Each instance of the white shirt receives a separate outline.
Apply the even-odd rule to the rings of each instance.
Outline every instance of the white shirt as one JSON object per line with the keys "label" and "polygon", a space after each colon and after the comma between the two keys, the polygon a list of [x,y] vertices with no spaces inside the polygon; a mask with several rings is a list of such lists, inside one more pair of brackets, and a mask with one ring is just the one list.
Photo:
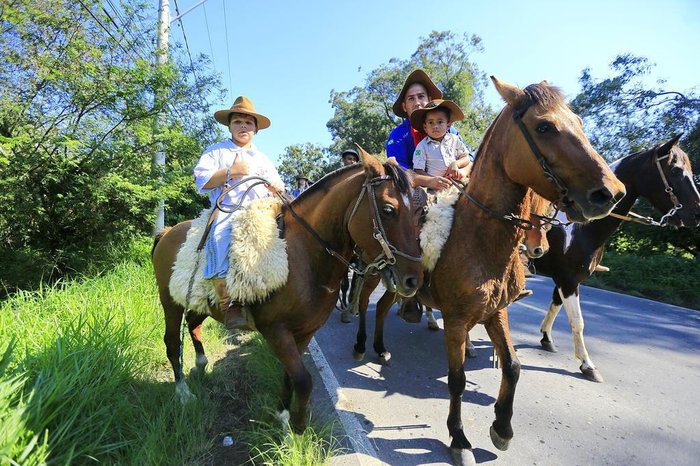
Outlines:
{"label": "white shirt", "polygon": [[444,176],[449,165],[456,160],[469,156],[468,150],[458,135],[447,132],[441,141],[437,141],[427,136],[419,142],[414,152],[413,159],[413,169],[423,170],[432,176]]}
{"label": "white shirt", "polygon": [[[222,168],[228,168],[233,164],[235,159],[248,161],[249,175],[263,177],[279,189],[283,189],[284,185],[273,163],[252,143],[249,148],[244,149],[236,145],[231,139],[214,144],[205,149],[194,170],[195,185],[199,194],[208,194],[212,207],[223,191],[224,185],[208,189],[203,186],[209,181],[215,172]],[[252,180],[238,186],[227,194],[224,204],[229,205],[236,204],[245,191],[256,180]],[[264,185],[259,184],[252,188],[243,202],[243,206],[257,198],[265,197],[271,193]],[[228,184],[233,185],[245,177],[232,177]]]}

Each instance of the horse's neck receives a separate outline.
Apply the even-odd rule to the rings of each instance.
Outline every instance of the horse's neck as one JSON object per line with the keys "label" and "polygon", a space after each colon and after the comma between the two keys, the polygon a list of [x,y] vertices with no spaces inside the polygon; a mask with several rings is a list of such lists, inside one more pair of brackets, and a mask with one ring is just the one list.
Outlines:
{"label": "horse's neck", "polygon": [[[485,241],[493,247],[488,247],[489,254],[488,258],[480,261],[480,266],[484,269],[492,270],[497,276],[508,263],[515,260],[517,247],[523,231],[501,218],[497,218],[483,210],[465,196],[462,196],[456,207],[454,218],[455,239],[465,234],[465,240],[473,243],[475,250],[484,250]],[[468,186],[467,191],[475,200],[499,215],[510,214],[523,218],[527,215],[526,188],[513,182],[502,168],[502,154],[494,153],[487,144],[482,144],[474,175]]]}
{"label": "horse's neck", "polygon": [[[293,207],[295,211],[316,233],[329,247],[349,261],[352,254],[352,243],[345,224],[347,211],[356,197],[348,194],[357,191],[353,189],[336,187],[335,189],[324,190],[320,189],[304,197],[303,201]],[[340,260],[334,258],[325,251],[325,246],[316,240],[299,224],[297,228],[301,234],[294,237],[289,237],[286,241],[298,241],[306,243],[301,250],[318,252],[314,254],[307,254],[311,269],[319,273],[336,275],[335,272],[344,270],[345,266]],[[299,223],[288,212],[285,221],[297,224]],[[350,184],[361,185],[359,178]]]}

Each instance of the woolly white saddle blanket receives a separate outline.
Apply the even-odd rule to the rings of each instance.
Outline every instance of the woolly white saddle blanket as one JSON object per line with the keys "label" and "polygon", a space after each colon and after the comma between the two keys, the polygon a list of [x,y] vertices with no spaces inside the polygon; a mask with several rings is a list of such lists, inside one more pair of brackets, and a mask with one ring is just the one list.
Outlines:
{"label": "woolly white saddle blanket", "polygon": [[[283,286],[287,282],[289,267],[285,240],[278,237],[278,230],[275,217],[280,213],[282,203],[271,196],[254,200],[243,209],[234,215],[232,229],[233,233],[229,253],[230,266],[226,278],[227,285],[231,299],[245,304],[263,301],[269,294]],[[173,300],[186,307],[188,289],[193,270],[197,267],[189,301],[189,309],[202,313],[209,313],[209,303],[217,302],[216,294],[210,281],[203,278],[206,261],[206,249],[199,252],[199,259],[196,249],[203,235],[211,209],[207,209],[201,213],[199,217],[193,221],[183,245],[177,255],[169,285]]]}
{"label": "woolly white saddle blanket", "polygon": [[437,202],[429,206],[425,221],[420,233],[420,241],[422,253],[422,264],[426,270],[431,271],[434,269],[449,235],[453,223],[454,215],[454,206],[459,196],[460,192],[453,186],[448,189],[437,192]]}

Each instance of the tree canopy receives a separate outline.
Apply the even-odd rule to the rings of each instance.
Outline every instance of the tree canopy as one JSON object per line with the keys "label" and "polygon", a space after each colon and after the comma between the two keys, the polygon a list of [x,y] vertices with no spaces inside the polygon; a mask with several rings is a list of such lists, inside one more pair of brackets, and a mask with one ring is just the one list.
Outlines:
{"label": "tree canopy", "polygon": [[407,75],[416,68],[423,68],[443,92],[445,99],[455,101],[465,113],[465,120],[455,124],[466,143],[474,149],[478,146],[481,136],[495,115],[492,109],[484,103],[483,92],[487,83],[485,74],[480,71],[473,60],[473,55],[484,50],[479,36],[466,34],[459,36],[451,32],[434,31],[426,38],[422,38],[415,52],[406,59],[394,58],[368,73],[364,87],[357,86],[347,91],[331,91],[330,101],[334,114],[327,126],[334,140],[331,151],[336,153],[357,143],[370,152],[376,154],[382,152],[389,133],[401,120],[390,110]]}
{"label": "tree canopy", "polygon": [[[186,67],[176,48],[167,66],[156,66],[153,47],[147,47],[154,28],[147,20],[156,16],[146,4],[133,0],[121,3],[123,10],[107,11],[102,2],[93,0],[63,1],[8,0],[0,8],[0,81],[6,84],[0,87],[0,244],[13,248],[34,248],[58,258],[67,250],[79,251],[91,245],[151,230],[158,198],[191,212],[195,197],[191,180],[191,169],[202,147],[217,134],[207,106],[208,97],[221,91],[219,83],[207,70],[208,63],[202,56]],[[167,170],[164,179],[152,163],[153,157],[160,144],[164,144],[167,155]],[[156,124],[157,115],[164,115],[167,124],[158,128]],[[163,93],[164,99],[153,99],[157,92]],[[193,68],[199,70],[195,79],[190,75]]]}

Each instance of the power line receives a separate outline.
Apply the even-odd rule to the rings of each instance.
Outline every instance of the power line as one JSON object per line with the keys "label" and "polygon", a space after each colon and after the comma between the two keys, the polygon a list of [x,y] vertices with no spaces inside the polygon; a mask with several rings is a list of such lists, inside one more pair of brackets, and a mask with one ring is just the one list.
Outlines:
{"label": "power line", "polygon": [[213,66],[214,64],[214,69],[216,69],[216,64],[214,55],[213,48],[208,21],[208,19],[206,11],[206,7],[204,4],[203,6],[205,22],[209,44],[212,61]]}
{"label": "power line", "polygon": [[226,1],[222,0],[223,5],[224,17],[225,33],[227,40],[226,39],[227,60],[228,64],[229,86],[229,92],[231,92],[233,88],[232,84],[231,75],[231,64],[230,55],[229,42],[228,38],[230,37],[228,33],[227,23],[226,6]]}
{"label": "power line", "polygon": [[179,21],[183,36],[184,41],[190,64],[193,76],[194,76],[195,86],[200,94],[201,98],[202,93],[200,87],[200,82],[196,74],[195,69],[189,47],[185,31],[184,25],[182,21],[177,0],[174,0],[177,15],[180,17]]}
{"label": "power line", "polygon": [[128,57],[129,53],[121,44],[103,24],[83,2],[82,0],[78,0],[81,5],[90,15],[97,23],[113,40],[124,52]]}

